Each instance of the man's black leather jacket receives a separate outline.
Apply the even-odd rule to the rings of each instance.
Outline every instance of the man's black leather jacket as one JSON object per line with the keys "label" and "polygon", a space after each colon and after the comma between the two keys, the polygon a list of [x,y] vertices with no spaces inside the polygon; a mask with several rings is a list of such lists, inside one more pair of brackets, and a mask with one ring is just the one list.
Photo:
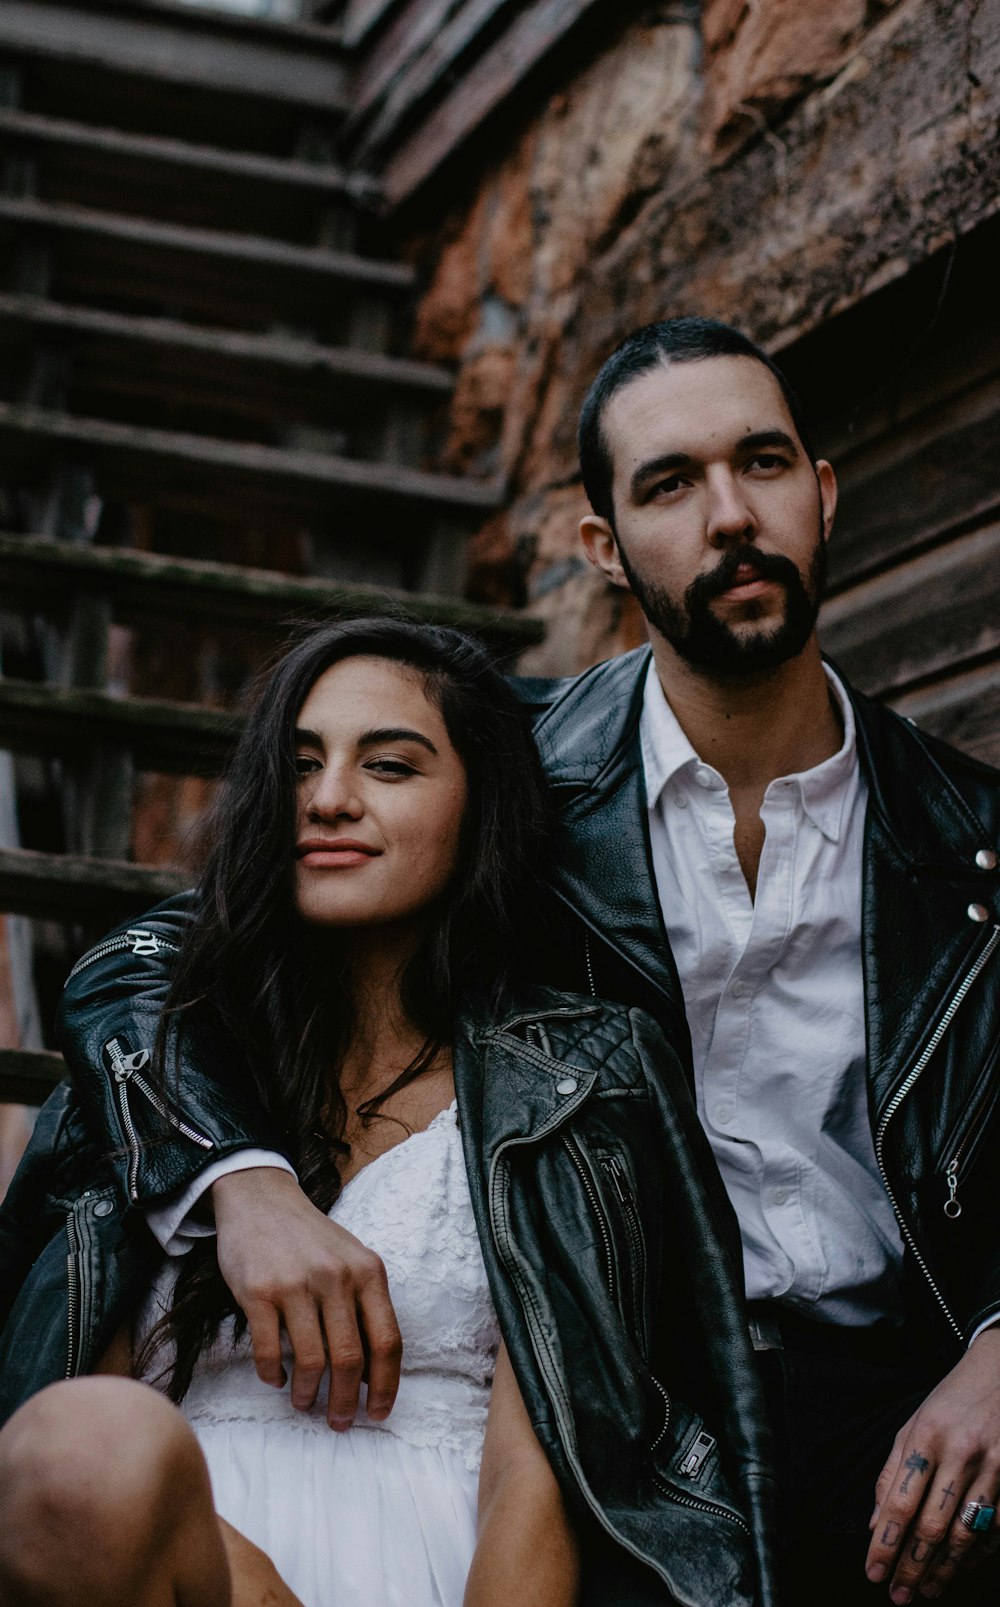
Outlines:
{"label": "man's black leather jacket", "polygon": [[[1000,1311],[1000,1233],[995,1220],[1000,1141],[1000,774],[919,731],[914,725],[847,687],[855,711],[860,765],[868,787],[861,898],[869,1110],[878,1165],[901,1227],[906,1315],[912,1335],[938,1364],[949,1365],[982,1321]],[[613,659],[567,682],[525,684],[525,696],[535,709],[537,739],[559,800],[569,848],[553,878],[567,917],[560,951],[567,963],[545,979],[576,987],[585,973],[597,994],[641,1004],[658,1019],[690,1072],[690,1052],[681,989],[656,898],[638,732],[649,648]]]}
{"label": "man's black leather jacket", "polygon": [[[645,1013],[548,988],[510,999],[500,1020],[468,1014],[459,1021],[453,1062],[460,1123],[473,1202],[497,1314],[534,1428],[580,1521],[586,1560],[584,1599],[604,1607],[679,1602],[698,1607],[770,1607],[770,1481],[755,1368],[742,1305],[740,1242],[676,1057]],[[98,1075],[52,1096],[0,1215],[0,1253],[6,1297],[0,1315],[0,1421],[43,1384],[91,1368],[148,1283],[157,1260],[143,1217],[129,1202],[177,1187],[185,1145],[215,1156],[233,1145],[233,1117],[222,1123],[205,1103],[168,1112],[181,1145],[162,1145],[162,1109],[152,1108],[142,1071],[144,1026],[117,1027],[119,1003],[183,931],[190,901],[178,900],[150,914],[141,930],[114,936],[85,959],[76,979],[76,1033]],[[94,1132],[116,1130],[120,1150],[103,1160]]]}

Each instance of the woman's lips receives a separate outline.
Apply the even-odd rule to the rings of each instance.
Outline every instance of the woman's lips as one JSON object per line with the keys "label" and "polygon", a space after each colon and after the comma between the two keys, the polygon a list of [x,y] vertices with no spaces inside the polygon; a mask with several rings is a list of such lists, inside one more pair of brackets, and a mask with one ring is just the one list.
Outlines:
{"label": "woman's lips", "polygon": [[300,863],[307,868],[348,868],[366,863],[379,854],[379,850],[354,840],[307,840],[297,846],[296,852]]}

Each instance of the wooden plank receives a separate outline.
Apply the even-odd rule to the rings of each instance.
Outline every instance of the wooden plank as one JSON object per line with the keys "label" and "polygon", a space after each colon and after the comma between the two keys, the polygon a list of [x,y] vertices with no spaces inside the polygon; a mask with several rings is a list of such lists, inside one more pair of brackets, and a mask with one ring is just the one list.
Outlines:
{"label": "wooden plank", "polygon": [[387,159],[382,170],[383,190],[388,206],[395,206],[412,195],[519,86],[522,82],[579,23],[605,4],[605,0],[538,0],[514,20],[506,32],[458,80],[454,89]]}
{"label": "wooden plank", "polygon": [[327,580],[294,577],[272,571],[175,558],[120,549],[54,542],[0,532],[0,584],[8,607],[29,607],[40,612],[62,607],[82,587],[92,585],[110,597],[115,617],[124,624],[144,626],[165,617],[263,625],[276,630],[295,619],[319,621],[334,617],[375,616],[395,610],[474,633],[504,653],[542,640],[545,624],[535,617],[439,597],[365,587],[338,586]]}
{"label": "wooden plank", "polygon": [[330,13],[338,22],[340,37],[345,47],[355,50],[370,35],[391,16],[393,9],[398,6],[398,0],[347,0],[347,5],[339,5],[336,0],[328,0],[324,5],[321,0],[320,8],[324,14]]}
{"label": "wooden plank", "polygon": [[266,400],[269,388],[314,399],[328,409],[337,395],[344,395],[347,407],[403,394],[432,402],[451,394],[454,382],[450,372],[436,365],[344,347],[332,347],[290,336],[205,327],[173,319],[145,317],[56,303],[43,298],[0,294],[0,349],[18,338],[34,341],[55,336],[72,343],[76,382],[98,381],[101,374],[131,362],[146,394],[170,395],[172,374],[179,371],[182,383],[196,383],[202,395],[260,390]]}
{"label": "wooden plank", "polygon": [[266,236],[205,229],[130,218],[64,203],[47,203],[33,199],[0,195],[0,222],[49,234],[85,236],[109,245],[125,244],[139,246],[158,257],[165,252],[185,261],[217,259],[227,266],[247,262],[260,270],[362,285],[387,291],[408,290],[414,283],[414,270],[407,264],[286,243]]}
{"label": "wooden plank", "polygon": [[4,0],[0,8],[0,51],[59,60],[80,68],[112,66],[121,75],[146,77],[151,88],[159,84],[255,96],[328,113],[346,110],[349,103],[348,67],[335,30],[303,24],[270,22],[183,5],[83,4],[54,0]]}
{"label": "wooden plank", "polygon": [[0,106],[0,132],[18,143],[42,150],[64,147],[97,154],[107,159],[109,178],[122,175],[119,164],[143,165],[155,183],[159,168],[171,168],[191,181],[210,179],[223,183],[241,180],[257,186],[303,191],[321,201],[334,197],[367,202],[372,193],[372,181],[333,165],[281,159],[159,136],[146,135],[36,114]]}
{"label": "wooden plank", "polygon": [[134,865],[129,862],[90,859],[82,856],[50,854],[21,849],[0,849],[0,910],[64,922],[110,923],[143,913],[153,905],[191,885],[191,874],[175,869]]}
{"label": "wooden plank", "polygon": [[355,89],[354,104],[343,130],[348,141],[355,127],[366,129],[356,148],[360,161],[370,161],[378,149],[383,149],[401,126],[411,122],[417,107],[462,76],[487,30],[490,38],[519,8],[518,0],[464,0],[457,9],[446,0],[410,0],[410,5],[373,54]]}
{"label": "wooden plank", "polygon": [[1000,767],[1000,661],[994,661],[890,700],[897,711],[911,718],[924,729],[989,764]]}
{"label": "wooden plank", "polygon": [[87,758],[98,744],[126,748],[133,756],[137,769],[162,773],[216,777],[225,766],[244,723],[243,716],[203,707],[144,698],[113,696],[103,691],[0,678],[0,746],[11,751],[38,754],[55,753],[78,761]]}
{"label": "wooden plank", "polygon": [[916,681],[956,670],[961,664],[1000,650],[1000,521],[933,550],[846,591],[823,606],[820,623],[822,645],[861,689],[873,695],[899,690]]}
{"label": "wooden plank", "polygon": [[[390,465],[363,462],[309,451],[295,451],[111,423],[0,403],[0,461],[10,473],[30,477],[58,449],[84,455],[93,468],[101,488],[177,506],[183,497],[231,506],[266,503],[273,509],[326,510],[364,519],[367,525],[393,511],[445,508],[479,518],[499,505],[501,491],[496,484],[471,481]],[[399,547],[414,543],[414,533],[403,520],[381,528],[387,543]]]}
{"label": "wooden plank", "polygon": [[954,399],[872,446],[842,466],[840,503],[830,551],[830,584],[838,589],[968,524],[994,516],[1000,508],[995,466],[1000,452],[1000,381],[998,377],[964,397]]}
{"label": "wooden plank", "polygon": [[61,1055],[41,1050],[0,1049],[0,1102],[22,1104],[33,1106],[41,1105],[58,1083],[67,1076],[67,1068]]}

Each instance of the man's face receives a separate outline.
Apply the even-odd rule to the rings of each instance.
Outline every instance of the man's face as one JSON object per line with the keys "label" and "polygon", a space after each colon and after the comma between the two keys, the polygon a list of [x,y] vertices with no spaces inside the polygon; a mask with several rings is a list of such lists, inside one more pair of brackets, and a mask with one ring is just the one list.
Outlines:
{"label": "man's face", "polygon": [[613,465],[614,525],[591,515],[581,529],[589,553],[614,583],[631,588],[650,624],[690,666],[711,677],[725,679],[769,671],[800,653],[813,633],[824,579],[825,547],[837,496],[831,466],[812,464],[804,451],[776,379],[761,363],[746,357],[721,357],[659,366],[622,387],[606,407],[603,426]]}

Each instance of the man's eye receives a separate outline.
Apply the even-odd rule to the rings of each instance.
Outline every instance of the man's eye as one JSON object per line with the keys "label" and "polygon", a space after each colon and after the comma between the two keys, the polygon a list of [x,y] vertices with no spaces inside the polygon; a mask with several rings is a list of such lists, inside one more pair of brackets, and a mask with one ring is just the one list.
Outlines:
{"label": "man's eye", "polygon": [[780,469],[786,466],[787,460],[778,454],[764,453],[757,455],[749,461],[748,468],[757,469],[767,472]]}
{"label": "man's eye", "polygon": [[681,475],[673,475],[655,483],[652,489],[651,495],[666,494],[672,494],[688,483]]}

